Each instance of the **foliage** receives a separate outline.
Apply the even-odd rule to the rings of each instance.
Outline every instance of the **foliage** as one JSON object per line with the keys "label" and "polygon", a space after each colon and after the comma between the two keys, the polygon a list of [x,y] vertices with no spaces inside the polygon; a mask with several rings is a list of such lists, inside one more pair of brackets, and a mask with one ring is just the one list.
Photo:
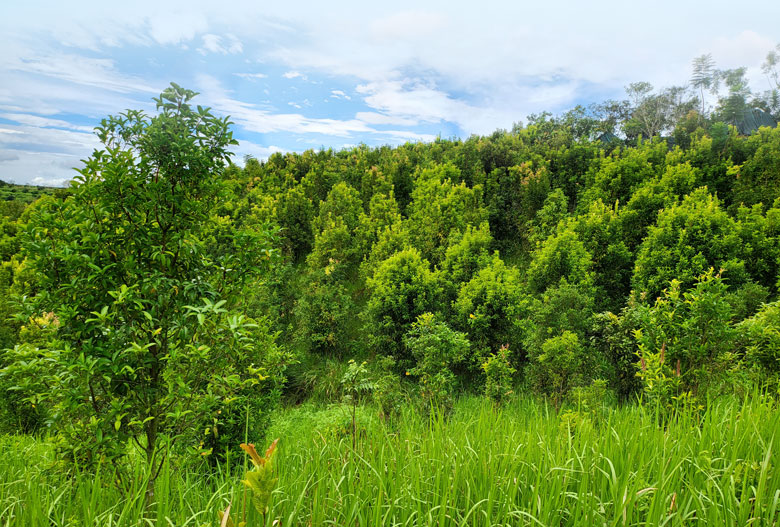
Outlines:
{"label": "foliage", "polygon": [[540,393],[552,398],[557,408],[563,400],[575,386],[580,385],[584,382],[586,359],[583,347],[578,336],[573,332],[566,330],[559,335],[546,340],[542,345],[540,350],[531,352],[529,365],[527,373],[534,388]]}
{"label": "foliage", "polygon": [[[692,288],[682,292],[680,282],[673,280],[652,306],[636,305],[638,326],[635,336],[639,349],[639,354],[645,390],[661,390],[654,397],[661,398],[671,394],[679,395],[679,391],[695,390],[716,384],[724,370],[734,361],[735,331],[731,323],[732,313],[727,294],[727,285],[719,273],[711,269],[702,274]],[[653,380],[654,384],[650,386],[649,380]]]}
{"label": "foliage", "polygon": [[746,280],[745,263],[740,257],[741,245],[735,221],[720,206],[719,200],[707,192],[707,188],[700,188],[684,198],[682,202],[659,213],[657,224],[650,228],[648,235],[639,248],[633,278],[633,287],[646,294],[647,301],[653,301],[672,279],[677,280],[683,290],[691,286],[699,276],[711,267],[724,269],[731,285],[739,285]]}
{"label": "foliage", "polygon": [[366,307],[367,324],[372,328],[372,347],[381,354],[397,357],[402,368],[409,363],[412,355],[402,343],[403,337],[421,314],[436,310],[439,305],[442,289],[436,272],[430,271],[428,262],[424,260],[416,249],[411,248],[397,252],[379,265],[373,277],[369,278],[367,283],[370,292]]}
{"label": "foliage", "polygon": [[404,404],[408,402],[406,395],[402,387],[400,378],[397,372],[396,363],[395,359],[391,356],[380,356],[375,359],[375,379],[373,394],[373,398],[379,408],[381,416],[385,419],[398,416]]}
{"label": "foliage", "polygon": [[423,257],[434,263],[440,262],[448,245],[451,234],[456,231],[464,232],[469,225],[478,226],[487,219],[487,213],[482,204],[481,187],[468,188],[465,184],[455,184],[459,176],[457,169],[449,165],[424,170],[418,177],[408,212],[408,229],[412,245],[419,249]]}
{"label": "foliage", "polygon": [[360,241],[361,215],[363,211],[363,206],[358,192],[345,183],[339,183],[331,189],[326,200],[320,205],[319,214],[313,221],[313,228],[315,233],[313,250],[308,257],[308,265],[313,269],[324,269],[326,274],[343,279],[348,277],[350,272],[354,270],[363,258],[364,249]]}
{"label": "foliage", "polygon": [[267,269],[273,255],[270,231],[238,228],[228,219],[214,216],[214,208],[221,198],[221,174],[233,141],[228,120],[214,117],[207,109],[188,105],[195,93],[173,84],[156,99],[158,114],[151,117],[134,110],[103,120],[97,130],[105,149],[94,152],[74,180],[69,198],[45,203],[29,221],[24,250],[42,288],[29,305],[32,314],[53,312],[60,321],[56,333],[34,360],[46,373],[42,380],[46,393],[34,390],[25,394],[31,401],[43,396],[50,401],[64,445],[76,459],[94,463],[124,455],[127,441],[133,439],[143,448],[148,463],[157,462],[160,436],[190,435],[194,425],[216,414],[267,377],[278,381],[282,359],[261,319],[253,320],[240,313],[240,292],[247,282]]}
{"label": "foliage", "polygon": [[371,393],[375,387],[374,383],[371,379],[365,362],[358,364],[354,360],[350,360],[346,371],[340,381],[345,391],[345,397],[352,407],[352,426],[353,450],[355,446],[356,436],[356,410],[360,397]]}
{"label": "foliage", "polygon": [[[255,445],[242,443],[240,447],[249,455],[254,468],[246,472],[241,482],[251,491],[251,501],[256,511],[265,518],[271,499],[273,491],[277,485],[278,479],[274,474],[274,456],[279,439],[275,439],[261,458],[255,449]],[[231,527],[235,524],[230,516],[230,506],[224,511],[219,511],[219,519],[222,525]],[[244,520],[237,525],[247,525]]]}
{"label": "foliage", "polygon": [[771,375],[780,374],[780,302],[775,302],[765,305],[753,316],[740,323],[737,327],[739,342],[744,347],[747,359],[750,363],[758,365]]}
{"label": "foliage", "polygon": [[459,328],[465,331],[473,345],[472,353],[467,364],[473,369],[479,368],[491,350],[496,350],[505,344],[516,351],[521,351],[525,327],[524,320],[527,316],[528,298],[522,287],[517,269],[507,265],[495,254],[492,261],[475,275],[470,281],[462,285],[457,298],[453,305],[453,309]]}
{"label": "foliage", "polygon": [[441,266],[444,278],[447,282],[448,296],[453,297],[457,294],[457,290],[464,284],[468,282],[482,269],[489,265],[492,260],[490,253],[490,248],[493,242],[488,223],[486,222],[477,227],[468,226],[463,233],[459,232],[451,237],[450,245],[446,249],[445,256]]}
{"label": "foliage", "polygon": [[343,282],[330,275],[326,267],[325,271],[309,271],[305,285],[307,294],[303,295],[295,306],[294,312],[298,327],[296,338],[302,349],[322,355],[334,357],[342,356],[351,352],[354,345],[353,335],[354,331],[353,325],[357,310],[351,295]]}
{"label": "foliage", "polygon": [[533,254],[527,273],[528,284],[532,292],[540,293],[549,287],[557,285],[563,280],[572,283],[592,283],[592,256],[573,229],[566,228],[549,237]]}
{"label": "foliage", "polygon": [[418,317],[404,337],[404,343],[410,352],[415,361],[415,365],[408,370],[407,374],[419,377],[423,397],[432,407],[445,408],[450,405],[455,386],[455,376],[451,368],[467,357],[470,345],[464,334],[450,329],[445,323],[436,321],[435,316],[431,313],[424,313]]}
{"label": "foliage", "polygon": [[508,345],[503,345],[497,352],[490,355],[482,365],[485,375],[485,395],[499,403],[513,393],[512,384],[512,378],[517,370],[510,365],[510,353]]}

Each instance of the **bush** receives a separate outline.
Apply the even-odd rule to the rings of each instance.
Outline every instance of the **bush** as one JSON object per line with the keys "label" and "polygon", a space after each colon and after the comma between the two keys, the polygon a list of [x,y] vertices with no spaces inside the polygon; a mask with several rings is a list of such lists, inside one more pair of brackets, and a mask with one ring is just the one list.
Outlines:
{"label": "bush", "polygon": [[517,370],[510,365],[509,357],[510,353],[507,345],[500,347],[498,352],[490,355],[482,365],[485,375],[485,395],[497,402],[501,402],[506,398],[513,393],[512,386],[512,379]]}
{"label": "bush", "polygon": [[464,334],[450,329],[445,323],[437,321],[432,313],[424,313],[418,317],[408,333],[404,337],[404,343],[417,363],[414,367],[408,370],[408,374],[419,377],[422,395],[429,405],[439,407],[449,407],[455,387],[456,378],[451,368],[467,356],[470,345]]}
{"label": "bush", "polygon": [[453,305],[458,327],[466,332],[473,346],[472,353],[466,366],[474,370],[479,369],[490,351],[499,349],[502,345],[509,345],[510,349],[516,350],[522,347],[528,309],[528,298],[522,288],[517,268],[506,265],[496,254],[489,265],[480,270],[469,282],[461,286],[457,299]]}
{"label": "bush", "polygon": [[780,301],[765,305],[752,317],[744,321],[737,326],[738,337],[749,363],[756,365],[763,369],[765,373],[772,375],[780,374]]}
{"label": "bush", "polygon": [[644,357],[647,366],[657,363],[667,377],[682,377],[680,386],[683,390],[698,389],[700,385],[717,382],[717,376],[729,367],[735,342],[735,332],[731,322],[733,317],[726,284],[722,277],[711,269],[702,275],[690,290],[681,293],[681,283],[674,279],[652,307],[636,306],[636,315],[640,329],[635,336],[640,349],[640,358]]}
{"label": "bush", "polygon": [[422,258],[416,249],[406,249],[396,253],[380,264],[372,277],[368,279],[368,286],[371,292],[366,307],[365,315],[372,330],[372,345],[377,352],[383,355],[391,355],[399,359],[399,366],[404,367],[409,364],[412,357],[403,345],[403,337],[418,317],[424,313],[436,311],[439,306],[442,290],[437,274],[431,271],[428,262]]}
{"label": "bush", "polygon": [[528,369],[528,373],[532,386],[540,393],[552,398],[557,409],[572,389],[583,381],[584,349],[577,335],[570,331],[564,331],[561,335],[548,339],[542,344],[540,352],[532,354]]}

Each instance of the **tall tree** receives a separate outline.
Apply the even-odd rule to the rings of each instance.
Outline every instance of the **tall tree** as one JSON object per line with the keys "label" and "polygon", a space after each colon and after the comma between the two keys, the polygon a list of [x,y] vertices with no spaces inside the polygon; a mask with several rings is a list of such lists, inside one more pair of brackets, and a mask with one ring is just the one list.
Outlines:
{"label": "tall tree", "polygon": [[241,314],[241,290],[248,280],[260,276],[273,255],[270,233],[261,229],[242,229],[213,214],[222,199],[224,169],[233,140],[228,119],[215,117],[207,108],[189,106],[196,93],[173,84],[155,99],[158,113],[151,117],[135,109],[103,120],[96,131],[104,149],[95,151],[73,180],[71,197],[44,205],[29,224],[25,252],[43,287],[31,306],[35,313],[53,313],[57,318],[57,332],[47,351],[38,353],[35,359],[61,422],[59,428],[73,456],[87,462],[126,454],[130,439],[143,451],[150,466],[160,459],[161,437],[192,437],[205,419],[211,426],[229,412],[230,401],[249,402],[255,385],[270,372],[262,368],[278,350],[268,329]]}
{"label": "tall tree", "polygon": [[717,88],[717,71],[715,68],[715,63],[710,54],[704,54],[693,59],[693,71],[691,79],[691,86],[700,91],[701,116],[703,117],[707,115],[706,107],[705,90],[712,90]]}

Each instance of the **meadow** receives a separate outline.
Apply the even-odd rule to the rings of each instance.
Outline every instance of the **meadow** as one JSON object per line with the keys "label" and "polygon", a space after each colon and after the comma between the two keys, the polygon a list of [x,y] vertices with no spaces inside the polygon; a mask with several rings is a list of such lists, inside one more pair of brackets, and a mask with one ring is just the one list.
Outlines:
{"label": "meadow", "polygon": [[780,520],[780,474],[776,460],[780,414],[774,396],[755,394],[742,400],[730,397],[662,414],[647,405],[556,410],[536,400],[520,397],[500,407],[478,397],[461,397],[448,417],[409,408],[386,422],[372,406],[359,407],[356,448],[352,449],[349,408],[340,405],[316,406],[309,404],[284,410],[275,416],[267,434],[281,438],[275,464],[279,479],[265,520],[248,507],[240,480],[247,460],[232,458],[211,471],[176,465],[177,456],[170,456],[157,480],[152,506],[144,506],[146,466],[140,458],[127,455],[124,491],[112,479],[110,466],[89,474],[60,468],[48,439],[5,435],[0,442],[0,516],[3,526],[116,526],[169,525],[177,527],[219,525],[218,512],[232,503],[233,519],[252,525],[434,525],[471,526],[666,525],[773,526]]}

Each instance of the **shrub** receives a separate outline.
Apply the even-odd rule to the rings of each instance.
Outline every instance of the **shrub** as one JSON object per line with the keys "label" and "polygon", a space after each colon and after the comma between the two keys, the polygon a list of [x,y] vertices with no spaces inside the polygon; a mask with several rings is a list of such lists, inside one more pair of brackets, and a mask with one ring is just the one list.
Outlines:
{"label": "shrub", "polygon": [[405,367],[412,358],[403,345],[403,337],[418,317],[424,313],[436,311],[439,305],[442,290],[438,279],[438,275],[430,270],[428,262],[422,258],[416,249],[406,249],[396,253],[380,264],[372,277],[368,279],[368,286],[371,292],[366,307],[365,315],[373,333],[372,342],[374,349],[381,354],[397,357],[400,366]]}
{"label": "shrub", "polygon": [[[728,368],[732,360],[736,334],[732,325],[732,308],[728,301],[727,287],[722,277],[711,269],[702,275],[690,290],[681,293],[681,283],[675,279],[651,307],[637,305],[634,312],[639,326],[635,336],[639,349],[639,354],[645,391],[660,391],[652,397],[666,397],[667,387],[659,388],[659,383],[670,384],[670,389],[696,390],[703,384],[712,385],[718,381],[718,375]],[[665,379],[681,378],[668,383]],[[653,387],[647,383],[653,379]]]}
{"label": "shrub", "polygon": [[583,376],[584,352],[583,347],[577,335],[570,331],[564,331],[561,335],[548,339],[543,343],[539,352],[532,354],[528,372],[531,383],[538,392],[552,398],[556,407],[559,407],[564,398],[568,395],[572,388],[582,382]]}
{"label": "shrub", "polygon": [[508,346],[506,345],[500,348],[498,352],[490,355],[482,365],[485,375],[485,395],[497,402],[500,402],[513,393],[512,386],[512,379],[517,370],[511,366],[509,359],[510,352]]}
{"label": "shrub", "polygon": [[739,340],[744,349],[748,362],[760,366],[767,374],[774,375],[780,373],[780,301],[764,305],[753,317],[743,321],[737,327]]}
{"label": "shrub", "polygon": [[404,342],[417,364],[407,372],[419,378],[423,397],[432,406],[448,406],[455,388],[455,376],[451,368],[466,357],[470,346],[465,334],[450,329],[445,323],[437,321],[432,313],[425,313],[419,316],[409,331],[404,337]]}

